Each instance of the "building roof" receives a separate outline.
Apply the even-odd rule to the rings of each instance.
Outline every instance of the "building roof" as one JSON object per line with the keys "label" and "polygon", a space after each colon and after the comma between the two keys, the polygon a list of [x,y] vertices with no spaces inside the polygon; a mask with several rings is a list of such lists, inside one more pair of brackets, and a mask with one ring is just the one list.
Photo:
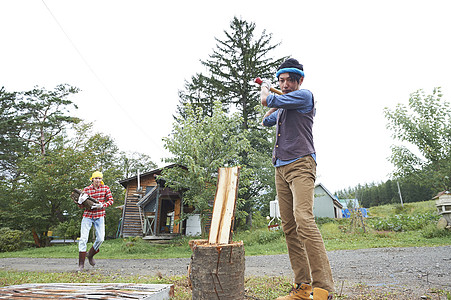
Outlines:
{"label": "building roof", "polygon": [[[140,174],[140,178],[143,177],[145,177],[151,175],[156,175],[160,174],[163,169],[171,168],[175,166],[176,166],[176,164],[172,164],[158,169],[155,169],[151,171]],[[123,187],[127,187],[127,185],[130,181],[134,181],[137,180],[137,175],[130,177],[119,181],[119,182]]]}
{"label": "building roof", "polygon": [[339,202],[337,197],[330,192],[322,183],[319,183],[315,185],[315,188],[319,186],[320,187],[326,192],[333,201],[333,202],[338,208],[342,209],[343,207],[343,205]]}
{"label": "building roof", "polygon": [[434,198],[433,196],[433,200],[436,199],[438,199],[440,196],[445,195],[451,194],[451,192],[447,191],[441,191],[443,192],[439,192]]}

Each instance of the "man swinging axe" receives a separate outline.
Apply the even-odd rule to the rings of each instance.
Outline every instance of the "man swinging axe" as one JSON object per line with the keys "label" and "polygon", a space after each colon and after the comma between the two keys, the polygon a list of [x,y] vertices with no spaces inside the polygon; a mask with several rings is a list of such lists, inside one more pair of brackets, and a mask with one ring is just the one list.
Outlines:
{"label": "man swinging axe", "polygon": [[303,66],[296,59],[290,58],[281,64],[276,74],[281,91],[281,95],[269,94],[278,91],[271,88],[271,80],[255,80],[261,82],[261,104],[271,108],[261,121],[264,126],[276,126],[276,138],[272,160],[275,167],[275,180],[283,230],[285,234],[289,258],[295,277],[295,285],[290,294],[276,299],[280,300],[299,299],[310,299],[312,293],[314,300],[326,300],[331,299],[334,286],[331,269],[322,237],[315,222],[313,211],[314,187],[316,176],[316,153],[314,148],[312,131],[315,106],[313,95],[309,90],[299,88],[304,80]]}
{"label": "man swinging axe", "polygon": [[[99,252],[99,249],[104,240],[105,234],[105,208],[112,205],[114,201],[109,186],[104,185],[102,172],[97,171],[92,174],[91,179],[92,184],[84,188],[80,197],[81,202],[88,196],[96,200],[99,203],[93,203],[92,206],[87,208],[80,204],[77,205],[81,208],[85,208],[81,224],[81,228],[79,244],[79,271],[83,271],[85,259],[87,257],[90,264],[94,267],[95,263],[93,256]],[[92,225],[94,225],[96,238],[94,243],[87,255],[86,253],[89,234]]]}

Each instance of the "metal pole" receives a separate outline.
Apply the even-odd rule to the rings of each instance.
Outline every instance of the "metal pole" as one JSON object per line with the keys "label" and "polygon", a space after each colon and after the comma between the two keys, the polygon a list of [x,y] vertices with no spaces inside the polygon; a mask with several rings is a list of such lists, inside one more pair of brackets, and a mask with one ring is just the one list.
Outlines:
{"label": "metal pole", "polygon": [[398,180],[397,183],[398,191],[402,207],[403,207],[403,201],[400,188]]}

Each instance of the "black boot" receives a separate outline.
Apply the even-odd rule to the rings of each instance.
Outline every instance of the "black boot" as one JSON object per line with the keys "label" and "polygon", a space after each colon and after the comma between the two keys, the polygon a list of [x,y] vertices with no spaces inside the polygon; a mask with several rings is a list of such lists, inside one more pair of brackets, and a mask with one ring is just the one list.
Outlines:
{"label": "black boot", "polygon": [[79,266],[78,271],[83,271],[84,267],[85,260],[86,254],[86,252],[79,252]]}
{"label": "black boot", "polygon": [[92,246],[88,253],[87,257],[89,262],[92,266],[95,266],[96,263],[94,259],[93,260],[93,256],[99,252],[99,248],[98,250],[95,250]]}

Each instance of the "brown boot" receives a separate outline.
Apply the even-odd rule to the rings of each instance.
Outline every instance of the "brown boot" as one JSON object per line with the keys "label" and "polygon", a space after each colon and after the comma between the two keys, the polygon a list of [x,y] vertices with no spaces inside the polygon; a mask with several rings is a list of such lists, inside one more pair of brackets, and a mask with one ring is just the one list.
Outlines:
{"label": "brown boot", "polygon": [[90,265],[95,266],[96,263],[94,259],[93,260],[93,256],[99,252],[99,248],[98,250],[95,250],[92,246],[87,255],[88,260],[90,264]]}
{"label": "brown boot", "polygon": [[79,252],[79,265],[78,270],[79,272],[83,271],[84,267],[85,260],[86,254],[86,252]]}
{"label": "brown boot", "polygon": [[330,300],[334,297],[333,296],[328,294],[330,293],[326,290],[319,288],[314,288],[313,291],[313,300]]}
{"label": "brown boot", "polygon": [[288,295],[281,297],[279,297],[275,300],[288,300],[307,299],[311,300],[310,296],[312,291],[312,289],[311,285],[307,284],[298,284],[297,286],[292,288],[292,289]]}

